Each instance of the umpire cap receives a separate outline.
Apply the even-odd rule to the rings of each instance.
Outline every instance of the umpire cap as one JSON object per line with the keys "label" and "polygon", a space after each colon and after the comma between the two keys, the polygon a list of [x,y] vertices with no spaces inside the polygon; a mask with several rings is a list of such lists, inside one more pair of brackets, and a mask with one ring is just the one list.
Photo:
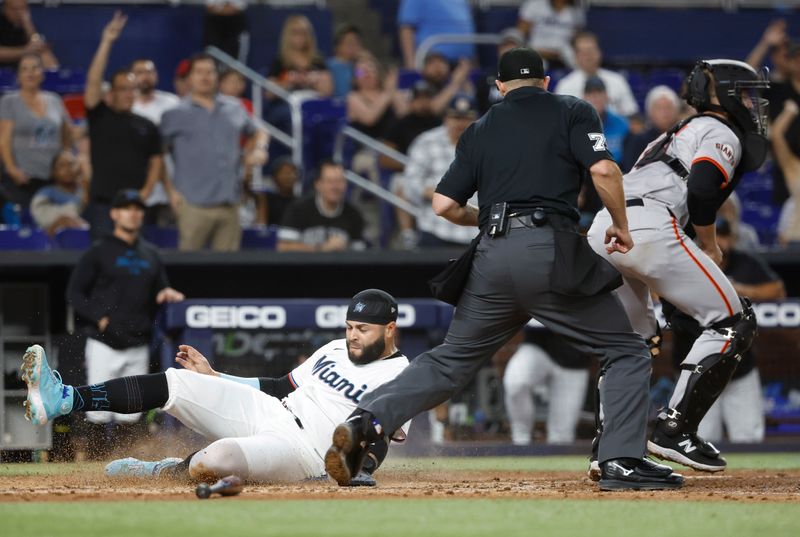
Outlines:
{"label": "umpire cap", "polygon": [[545,79],[543,61],[540,55],[534,50],[528,47],[516,47],[504,53],[501,57],[499,62],[497,79],[503,82],[518,79],[531,79],[529,78]]}
{"label": "umpire cap", "polygon": [[389,294],[383,290],[375,289],[368,289],[358,293],[352,298],[346,314],[346,320],[351,321],[373,324],[385,325],[397,320],[398,314],[398,306],[396,300]]}

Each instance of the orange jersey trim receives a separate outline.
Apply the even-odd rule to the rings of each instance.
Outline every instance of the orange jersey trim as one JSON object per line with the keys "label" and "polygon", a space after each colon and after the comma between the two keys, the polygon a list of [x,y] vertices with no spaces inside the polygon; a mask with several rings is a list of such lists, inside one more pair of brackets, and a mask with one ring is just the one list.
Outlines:
{"label": "orange jersey trim", "polygon": [[713,285],[723,300],[728,312],[728,316],[733,316],[734,313],[730,303],[721,288],[711,275],[706,269],[692,253],[684,242],[679,233],[676,218],[672,218],[674,232],[677,239],[685,251],[696,265],[698,266],[703,273]]}

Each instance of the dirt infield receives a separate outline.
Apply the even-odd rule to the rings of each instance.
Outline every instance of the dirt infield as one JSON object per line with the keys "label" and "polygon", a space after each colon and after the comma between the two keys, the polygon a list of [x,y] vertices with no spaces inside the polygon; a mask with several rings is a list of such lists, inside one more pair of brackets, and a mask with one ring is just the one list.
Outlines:
{"label": "dirt infield", "polygon": [[[321,480],[296,484],[250,485],[238,498],[244,499],[304,499],[425,498],[435,497],[446,498],[619,499],[800,503],[800,470],[775,471],[733,470],[714,475],[684,471],[688,481],[681,491],[603,493],[589,479],[574,472],[435,471],[405,470],[401,468],[380,472],[378,488],[339,488],[332,482]],[[80,501],[165,500],[194,500],[193,486],[173,481],[110,480],[103,476],[102,471],[95,465],[81,471],[55,475],[24,475],[0,476],[0,502]]]}

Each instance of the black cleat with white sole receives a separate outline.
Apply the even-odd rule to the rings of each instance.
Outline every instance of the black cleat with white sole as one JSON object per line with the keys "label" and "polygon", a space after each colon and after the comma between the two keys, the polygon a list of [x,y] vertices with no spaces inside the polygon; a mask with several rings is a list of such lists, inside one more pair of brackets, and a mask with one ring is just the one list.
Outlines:
{"label": "black cleat with white sole", "polygon": [[678,489],[682,487],[684,482],[683,476],[673,472],[671,468],[653,462],[646,459],[637,459],[621,458],[606,461],[601,464],[601,477],[599,483],[601,490],[608,491],[631,490],[651,490]]}
{"label": "black cleat with white sole", "polygon": [[649,453],[663,460],[667,460],[687,466],[700,471],[715,472],[726,470],[727,462],[713,444],[701,438],[695,433],[681,433],[673,436],[667,435],[658,425],[647,444],[647,449]]}

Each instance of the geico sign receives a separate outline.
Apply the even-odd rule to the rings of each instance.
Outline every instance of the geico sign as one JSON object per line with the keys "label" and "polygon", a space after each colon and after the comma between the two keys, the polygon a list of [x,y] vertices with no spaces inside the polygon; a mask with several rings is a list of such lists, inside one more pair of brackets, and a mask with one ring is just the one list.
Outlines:
{"label": "geico sign", "polygon": [[774,303],[770,302],[768,303],[757,303],[753,304],[753,308],[756,314],[759,327],[769,327],[792,328],[800,327],[800,303],[794,302]]}
{"label": "geico sign", "polygon": [[286,310],[280,306],[214,306],[194,305],[187,308],[186,315],[187,326],[191,328],[228,328],[251,329],[276,329],[283,328],[286,323]]}
{"label": "geico sign", "polygon": [[[324,305],[316,307],[315,316],[315,322],[319,328],[340,328],[345,326],[346,314],[348,306],[328,305]],[[416,322],[416,312],[413,306],[406,304],[398,304],[398,316],[397,325],[400,327],[412,327]]]}

